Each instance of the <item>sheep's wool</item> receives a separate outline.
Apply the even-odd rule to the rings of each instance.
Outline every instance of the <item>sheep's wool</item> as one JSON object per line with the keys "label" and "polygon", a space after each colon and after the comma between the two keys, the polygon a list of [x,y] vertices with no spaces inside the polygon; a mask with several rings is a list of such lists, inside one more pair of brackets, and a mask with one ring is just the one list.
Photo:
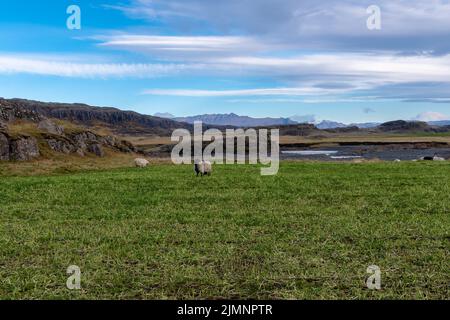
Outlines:
{"label": "sheep's wool", "polygon": [[144,168],[144,167],[148,166],[149,162],[148,160],[140,158],[136,158],[138,159],[135,159],[135,163],[136,167]]}
{"label": "sheep's wool", "polygon": [[208,172],[208,174],[212,172],[212,165],[210,161],[203,161],[203,173],[207,174]]}
{"label": "sheep's wool", "polygon": [[196,161],[194,165],[194,168],[195,172],[200,173],[203,175],[207,174],[211,174],[212,170],[212,165],[210,161],[206,161],[202,160],[203,161]]}

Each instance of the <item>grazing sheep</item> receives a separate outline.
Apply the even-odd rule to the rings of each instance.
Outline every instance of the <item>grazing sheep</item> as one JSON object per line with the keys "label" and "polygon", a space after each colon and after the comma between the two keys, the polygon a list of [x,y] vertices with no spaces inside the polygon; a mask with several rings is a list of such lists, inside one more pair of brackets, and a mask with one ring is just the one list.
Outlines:
{"label": "grazing sheep", "polygon": [[194,172],[195,170],[197,177],[200,173],[201,176],[206,175],[211,175],[212,171],[212,165],[210,161],[201,160],[196,160],[194,164]]}
{"label": "grazing sheep", "polygon": [[430,157],[432,156],[426,156],[421,158],[421,160],[428,161],[445,161],[445,158],[439,157],[438,158],[437,153],[435,153],[434,156]]}
{"label": "grazing sheep", "polygon": [[147,167],[149,165],[149,161],[145,159],[139,158],[138,158],[134,160],[135,162],[136,167],[143,168]]}

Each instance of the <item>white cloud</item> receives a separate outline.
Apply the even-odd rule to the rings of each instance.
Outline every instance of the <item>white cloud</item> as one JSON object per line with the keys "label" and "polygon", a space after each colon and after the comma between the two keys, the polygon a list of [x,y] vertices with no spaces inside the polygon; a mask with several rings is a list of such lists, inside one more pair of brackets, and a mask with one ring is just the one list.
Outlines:
{"label": "white cloud", "polygon": [[45,57],[41,55],[37,56],[0,55],[0,74],[11,74],[20,73],[42,75],[79,78],[94,78],[129,77],[144,77],[142,78],[172,75],[181,72],[194,70],[203,68],[201,66],[192,64],[188,65],[182,64],[154,64],[134,63],[130,64],[126,63],[92,63],[82,62],[77,59],[71,60],[66,57]]}
{"label": "white cloud", "polygon": [[450,120],[450,117],[438,112],[428,111],[429,112],[424,112],[416,116],[415,120],[429,122],[429,121],[433,121]]}
{"label": "white cloud", "polygon": [[[194,0],[132,0],[130,5],[115,7],[131,17],[147,19],[153,21],[162,21],[183,34],[184,30],[202,32],[206,26],[210,29],[230,34],[236,31],[249,35],[261,35],[275,39],[282,39],[285,43],[299,47],[323,45],[333,48],[337,45],[335,37],[339,37],[339,44],[356,49],[371,47],[371,43],[380,37],[382,41],[377,42],[378,48],[394,47],[405,49],[405,40],[414,48],[420,47],[424,44],[416,41],[416,37],[449,35],[450,26],[450,3],[446,0],[379,0],[375,2],[371,0],[331,0],[322,2],[315,0],[285,0],[281,2],[277,0],[244,1],[240,0],[214,1]],[[373,3],[381,7],[382,17],[382,30],[375,35],[366,29],[366,8]],[[354,41],[354,37],[368,37],[369,41]],[[296,39],[311,39],[311,42],[293,41]],[[433,43],[438,47],[446,44]],[[410,36],[414,34],[414,41]]]}
{"label": "white cloud", "polygon": [[139,50],[149,52],[159,52],[166,54],[172,52],[194,52],[198,54],[202,52],[210,53],[221,53],[241,51],[245,51],[249,49],[264,48],[263,44],[249,37],[237,36],[153,36],[145,35],[121,34],[123,35],[101,36],[94,37],[94,39],[102,41],[99,45],[106,47],[114,47],[124,49]]}
{"label": "white cloud", "polygon": [[[424,82],[450,84],[450,55],[438,56],[405,56],[344,53],[335,54],[313,54],[294,57],[230,56],[212,57],[189,61],[169,61],[165,63],[121,63],[106,61],[96,58],[79,56],[75,57],[59,55],[32,55],[0,54],[0,74],[22,73],[77,78],[102,78],[135,77],[143,78],[180,75],[189,76],[224,76],[231,77],[250,76],[267,77],[289,85],[273,88],[229,90],[194,90],[175,88],[165,90],[153,89],[145,91],[145,94],[207,97],[220,96],[224,97],[241,96],[307,96],[336,95],[330,100],[343,99],[337,95],[369,91],[388,85],[400,85]],[[162,42],[177,48],[182,45],[189,48],[222,48],[235,43],[229,39],[223,42],[218,38],[204,46],[189,43],[189,39],[172,39],[168,37]]]}
{"label": "white cloud", "polygon": [[367,84],[383,82],[387,83],[391,82],[441,81],[450,82],[450,55],[440,56],[400,56],[384,54],[352,54],[341,53],[337,54],[319,54],[305,55],[293,58],[282,58],[240,57],[222,58],[215,60],[219,63],[237,66],[251,70],[265,70],[269,71],[273,74],[283,75],[311,75],[314,77],[319,75],[321,79],[331,78],[339,82],[350,83],[354,80],[353,86],[361,80]]}
{"label": "white cloud", "polygon": [[442,56],[407,56],[356,54],[312,54],[292,58],[241,56],[233,57],[223,57],[204,61],[205,67],[210,74],[224,73],[230,76],[246,75],[265,76],[288,81],[296,85],[284,88],[274,88],[218,91],[214,90],[183,90],[179,89],[165,90],[148,90],[144,93],[150,94],[184,96],[267,96],[271,95],[288,96],[336,94],[373,90],[386,85],[400,85],[412,83],[431,82],[450,83],[450,55]]}
{"label": "white cloud", "polygon": [[154,58],[173,62],[194,63],[207,65],[211,74],[219,73],[232,76],[243,75],[269,76],[277,78],[284,77],[291,79],[317,81],[332,81],[361,89],[369,88],[382,84],[430,81],[435,82],[443,81],[450,82],[450,55],[435,56],[424,54],[409,56],[400,55],[396,53],[382,52],[375,54],[342,52],[331,54],[297,54],[296,56],[284,57],[277,55],[276,50],[280,44],[265,42],[260,38],[250,37],[212,36],[195,37],[186,36],[113,35],[95,37],[101,41],[100,46],[109,47],[126,50],[143,52]]}
{"label": "white cloud", "polygon": [[297,88],[272,88],[254,89],[232,90],[194,90],[172,89],[150,89],[143,92],[144,94],[155,95],[181,96],[198,97],[219,97],[242,96],[294,96],[317,95],[333,93],[337,91],[343,91],[340,89],[324,89],[308,87],[301,87]]}

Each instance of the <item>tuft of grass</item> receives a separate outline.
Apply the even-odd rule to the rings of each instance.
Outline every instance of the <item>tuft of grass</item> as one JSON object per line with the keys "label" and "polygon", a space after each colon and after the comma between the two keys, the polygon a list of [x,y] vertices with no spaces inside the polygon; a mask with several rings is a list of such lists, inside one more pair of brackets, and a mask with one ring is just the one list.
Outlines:
{"label": "tuft of grass", "polygon": [[[328,163],[282,162],[279,175],[262,178],[257,166],[224,165],[215,167],[212,177],[194,178],[191,166],[153,165],[145,169],[125,168],[23,177],[0,176],[0,299],[202,299],[206,298],[303,299],[449,299],[450,223],[450,169],[447,163]],[[370,291],[365,285],[367,266],[377,264],[382,271],[382,291]],[[66,269],[70,264],[81,267],[81,291],[66,289]]]}

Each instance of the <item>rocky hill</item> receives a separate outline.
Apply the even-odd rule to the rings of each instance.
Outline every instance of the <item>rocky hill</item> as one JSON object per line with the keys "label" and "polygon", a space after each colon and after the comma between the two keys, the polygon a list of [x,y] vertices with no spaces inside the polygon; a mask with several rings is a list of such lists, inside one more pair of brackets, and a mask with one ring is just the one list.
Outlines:
{"label": "rocky hill", "polygon": [[442,128],[431,126],[425,122],[415,121],[407,121],[400,120],[396,121],[392,121],[381,124],[375,129],[382,132],[400,133],[423,132],[437,132],[442,131]]}
{"label": "rocky hill", "polygon": [[280,135],[283,136],[312,136],[310,135],[320,136],[326,134],[326,131],[318,129],[315,125],[311,124],[298,124],[294,125],[280,126],[267,127],[273,129],[277,129],[277,127],[280,131]]}
{"label": "rocky hill", "polygon": [[105,156],[107,150],[130,153],[139,151],[130,143],[112,136],[104,136],[83,128],[70,125],[68,129],[53,120],[36,111],[29,108],[23,108],[17,104],[4,103],[4,101],[0,101],[0,160],[5,161],[24,161],[33,159],[54,152],[66,154],[72,154],[83,157],[89,154],[101,157]]}
{"label": "rocky hill", "polygon": [[14,108],[22,110],[21,112],[32,112],[44,117],[70,121],[70,122],[89,127],[100,126],[108,128],[116,134],[123,135],[151,134],[165,136],[169,136],[176,128],[192,129],[191,125],[174,121],[173,120],[144,115],[131,111],[123,111],[115,108],[105,107],[95,107],[83,104],[48,103],[21,99],[0,99],[0,106]]}

